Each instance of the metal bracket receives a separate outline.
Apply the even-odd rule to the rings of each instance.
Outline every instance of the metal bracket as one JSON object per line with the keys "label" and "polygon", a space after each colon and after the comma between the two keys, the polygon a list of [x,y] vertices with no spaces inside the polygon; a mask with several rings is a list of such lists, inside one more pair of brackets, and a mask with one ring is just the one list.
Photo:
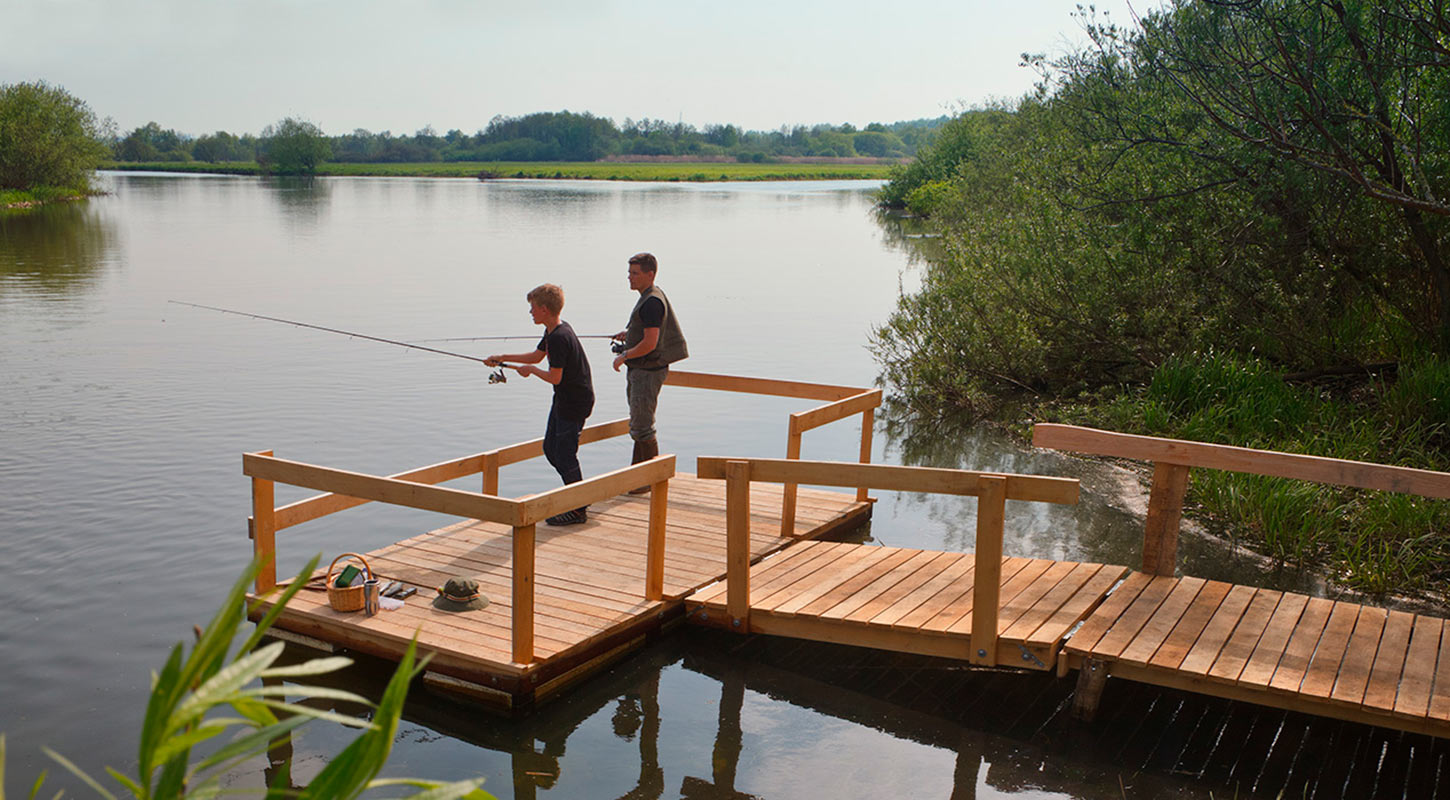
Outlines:
{"label": "metal bracket", "polygon": [[1048,669],[1047,665],[1039,659],[1023,644],[1019,644],[1019,648],[1022,653],[1022,657],[1023,661],[1029,661],[1036,665],[1039,669]]}

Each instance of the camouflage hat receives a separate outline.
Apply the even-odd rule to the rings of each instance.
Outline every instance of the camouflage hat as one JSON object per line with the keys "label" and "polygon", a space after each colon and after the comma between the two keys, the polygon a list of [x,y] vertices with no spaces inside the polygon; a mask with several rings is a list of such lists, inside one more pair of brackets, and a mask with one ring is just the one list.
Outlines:
{"label": "camouflage hat", "polygon": [[442,611],[457,612],[482,609],[490,603],[489,599],[480,593],[478,581],[460,577],[449,578],[444,586],[437,589],[438,596],[433,599],[432,605]]}

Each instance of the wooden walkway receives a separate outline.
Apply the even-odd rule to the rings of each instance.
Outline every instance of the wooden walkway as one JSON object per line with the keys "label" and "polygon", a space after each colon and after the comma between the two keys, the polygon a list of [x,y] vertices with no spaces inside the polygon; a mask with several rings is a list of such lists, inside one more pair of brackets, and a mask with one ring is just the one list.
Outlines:
{"label": "wooden walkway", "polygon": [[[429,679],[497,705],[511,706],[547,697],[588,671],[643,643],[644,637],[681,615],[683,597],[698,587],[718,581],[725,571],[724,485],[681,474],[670,480],[664,554],[663,599],[646,600],[643,593],[650,497],[622,495],[591,505],[587,524],[561,527],[537,526],[534,560],[534,661],[514,663],[511,648],[513,566],[512,527],[472,519],[363,554],[381,580],[400,580],[421,590],[400,609],[371,616],[330,609],[319,575],[313,582],[316,591],[302,591],[285,608],[275,627],[319,642],[397,660],[416,631],[421,651],[433,653]],[[843,493],[801,489],[797,498],[796,517],[802,537],[821,536],[858,525],[870,516],[870,504]],[[762,493],[751,506],[751,556],[762,557],[798,540],[779,536],[782,492]],[[453,614],[432,608],[433,590],[455,575],[476,579],[491,603],[479,611]],[[258,619],[271,605],[263,600],[252,616]]]}
{"label": "wooden walkway", "polygon": [[[808,541],[758,563],[751,569],[750,631],[917,654],[970,659],[976,574],[974,554]],[[1125,567],[1009,557],[1001,562],[996,663],[1040,670],[1056,669],[1059,651],[1068,632],[1085,619],[1129,569]],[[701,590],[687,599],[691,622],[730,628],[725,584]]]}
{"label": "wooden walkway", "polygon": [[1122,678],[1330,717],[1450,737],[1450,635],[1444,619],[1301,595],[1186,577],[1154,576],[1135,571],[1065,645],[1066,668],[1104,670]]}

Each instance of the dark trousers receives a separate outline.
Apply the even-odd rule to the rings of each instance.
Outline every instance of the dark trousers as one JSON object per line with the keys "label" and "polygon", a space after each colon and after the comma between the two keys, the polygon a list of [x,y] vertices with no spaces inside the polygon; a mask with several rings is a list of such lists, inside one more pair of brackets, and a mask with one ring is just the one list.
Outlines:
{"label": "dark trousers", "polygon": [[582,472],[577,454],[581,432],[584,425],[584,420],[568,420],[561,417],[552,405],[543,442],[543,452],[546,458],[559,474],[564,484],[571,484],[582,480]]}

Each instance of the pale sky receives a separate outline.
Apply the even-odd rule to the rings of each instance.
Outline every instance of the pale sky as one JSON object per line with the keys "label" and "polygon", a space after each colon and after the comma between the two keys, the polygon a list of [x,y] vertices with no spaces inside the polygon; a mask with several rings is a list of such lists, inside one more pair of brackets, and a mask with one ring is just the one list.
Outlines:
{"label": "pale sky", "polygon": [[[420,129],[479,131],[496,115],[517,116],[539,111],[588,112],[615,120],[650,118],[766,130],[794,124],[886,122],[933,117],[997,99],[1013,99],[1030,90],[1037,76],[1019,65],[1021,52],[1060,53],[1084,41],[1075,0],[848,0],[697,2],[690,0],[494,2],[490,0],[4,0],[0,7],[0,84],[43,79],[86,101],[101,118],[112,117],[122,133],[151,121],[193,136],[212,132],[255,133],[289,115],[311,120],[332,136],[363,128],[409,135]],[[1128,1],[1107,0],[1096,5],[1118,24],[1132,23]],[[1158,1],[1136,0],[1131,7],[1144,14]]]}

